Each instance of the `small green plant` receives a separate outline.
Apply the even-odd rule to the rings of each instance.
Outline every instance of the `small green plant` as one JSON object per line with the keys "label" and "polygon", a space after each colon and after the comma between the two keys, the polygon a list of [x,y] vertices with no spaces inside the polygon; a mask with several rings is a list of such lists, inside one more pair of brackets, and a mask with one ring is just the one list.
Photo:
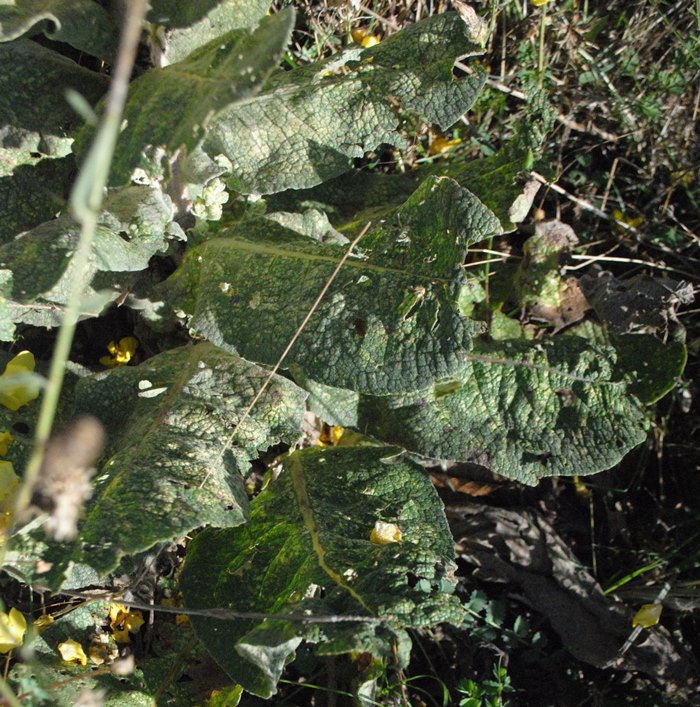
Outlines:
{"label": "small green plant", "polygon": [[457,691],[464,695],[458,703],[459,707],[508,707],[511,703],[507,696],[517,690],[512,686],[511,680],[506,668],[500,664],[493,666],[493,678],[478,682],[470,679],[464,679],[457,685]]}

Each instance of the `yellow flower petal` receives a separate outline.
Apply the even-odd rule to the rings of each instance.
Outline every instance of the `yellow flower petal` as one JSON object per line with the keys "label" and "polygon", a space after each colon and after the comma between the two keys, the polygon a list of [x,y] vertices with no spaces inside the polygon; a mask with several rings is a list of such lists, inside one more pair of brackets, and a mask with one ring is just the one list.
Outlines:
{"label": "yellow flower petal", "polygon": [[138,340],[134,337],[129,336],[121,339],[119,343],[119,349],[122,355],[127,361],[131,359],[135,353],[139,345]]}
{"label": "yellow flower petal", "polygon": [[128,614],[125,620],[125,627],[129,633],[137,633],[145,622],[142,615],[141,611],[136,610],[128,613]]}
{"label": "yellow flower petal", "polygon": [[[39,390],[38,386],[30,386],[23,384],[21,385],[11,386],[0,389],[0,404],[13,411],[14,411],[27,404],[39,396]],[[28,373],[33,373],[35,368],[35,359],[33,354],[29,351],[22,351],[9,362],[0,378],[5,382],[15,376]]]}
{"label": "yellow flower petal", "polygon": [[534,6],[539,7],[545,5],[551,1],[552,0],[530,0],[530,3]]}
{"label": "yellow flower petal", "polygon": [[446,138],[438,137],[431,142],[428,151],[429,155],[433,156],[441,154],[460,144],[462,139],[458,138],[450,140]]}
{"label": "yellow flower petal", "polygon": [[44,614],[35,619],[33,623],[36,628],[40,632],[52,625],[55,621],[54,617],[48,614]]}
{"label": "yellow flower petal", "polygon": [[0,456],[4,456],[7,452],[9,444],[13,441],[13,437],[8,431],[0,432]]}
{"label": "yellow flower petal", "polygon": [[117,367],[120,365],[114,357],[110,356],[103,356],[99,358],[99,363],[109,368]]}
{"label": "yellow flower petal", "polygon": [[110,356],[104,356],[99,359],[100,363],[108,367],[117,367],[127,365],[132,359],[139,344],[137,338],[129,336],[121,339],[118,344],[111,340],[107,346]]}
{"label": "yellow flower petal", "polygon": [[80,643],[71,639],[58,644],[57,649],[61,655],[62,659],[67,662],[79,662],[84,667],[87,663],[87,657]]}
{"label": "yellow flower petal", "polygon": [[364,48],[369,48],[376,45],[380,43],[380,38],[375,35],[368,35],[361,39],[359,43]]}
{"label": "yellow flower petal", "polygon": [[139,611],[129,611],[126,606],[119,604],[111,604],[109,610],[110,628],[117,643],[129,643],[130,639],[129,634],[138,632],[144,623],[143,614]]}
{"label": "yellow flower petal", "polygon": [[109,608],[109,612],[110,626],[114,623],[118,623],[121,619],[121,615],[128,613],[128,609],[123,605],[115,603],[111,603]]}
{"label": "yellow flower petal", "polygon": [[322,431],[317,442],[318,446],[324,447],[327,446],[336,446],[345,431],[343,427],[339,426],[328,426],[324,424]]}
{"label": "yellow flower petal", "polygon": [[0,653],[6,654],[23,644],[23,640],[27,625],[24,615],[15,608],[12,608],[9,613],[0,612]]}
{"label": "yellow flower petal", "polygon": [[644,604],[639,610],[634,617],[632,623],[632,627],[640,626],[644,628],[649,628],[659,623],[660,618],[663,608],[661,604]]}
{"label": "yellow flower petal", "polygon": [[382,545],[400,542],[402,539],[402,533],[400,529],[396,524],[380,521],[376,521],[374,527],[370,533],[370,541],[375,544]]}

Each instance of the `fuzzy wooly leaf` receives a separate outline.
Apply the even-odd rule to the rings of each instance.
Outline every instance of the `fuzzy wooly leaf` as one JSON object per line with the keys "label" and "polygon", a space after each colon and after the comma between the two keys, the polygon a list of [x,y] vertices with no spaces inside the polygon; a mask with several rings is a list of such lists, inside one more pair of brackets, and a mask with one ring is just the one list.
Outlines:
{"label": "fuzzy wooly leaf", "polygon": [[[115,183],[126,182],[147,148],[164,148],[169,157],[182,148],[190,152],[199,144],[207,128],[224,108],[246,99],[259,90],[267,76],[277,65],[288,42],[294,19],[293,11],[288,9],[262,20],[256,30],[237,29],[217,38],[189,55],[185,60],[162,69],[152,69],[131,84],[124,115],[126,126],[119,136],[112,171]],[[80,152],[86,149],[92,130],[81,134],[78,148]]]}
{"label": "fuzzy wooly leaf", "polygon": [[16,39],[26,34],[36,34],[42,31],[51,39],[69,44],[82,51],[107,60],[112,59],[118,46],[118,30],[111,17],[100,3],[94,0],[11,0],[13,1],[0,3],[0,40],[5,42]]}
{"label": "fuzzy wooly leaf", "polygon": [[591,474],[613,467],[630,449],[645,440],[647,424],[642,406],[629,392],[626,382],[616,379],[614,350],[596,346],[576,337],[557,337],[535,345],[529,342],[509,341],[490,345],[478,344],[469,356],[470,362],[456,379],[440,382],[431,388],[411,395],[378,398],[360,397],[357,424],[363,431],[431,458],[470,461],[482,464],[501,474],[528,484],[536,484],[541,477],[556,475]]}
{"label": "fuzzy wooly leaf", "polygon": [[270,5],[270,0],[209,0],[197,3],[192,1],[184,3],[179,0],[151,0],[151,10],[148,16],[151,21],[172,28],[165,31],[163,41],[161,66],[178,62],[206,43],[235,29],[252,28],[264,17]]}
{"label": "fuzzy wooly leaf", "polygon": [[307,188],[348,171],[352,160],[384,143],[404,145],[399,132],[398,108],[411,111],[425,120],[446,129],[470,108],[482,87],[485,78],[481,71],[457,80],[451,71],[457,58],[483,53],[483,46],[472,38],[466,25],[454,12],[428,18],[393,35],[375,47],[364,49],[355,45],[328,59],[290,71],[273,74],[262,92],[255,100],[232,106],[220,114],[202,145],[211,156],[223,154],[232,162],[232,185],[239,191],[249,193],[273,193],[289,188]]}
{"label": "fuzzy wooly leaf", "polygon": [[[81,120],[69,105],[64,95],[66,89],[71,88],[78,91],[90,102],[96,102],[107,88],[108,80],[105,76],[86,70],[58,53],[27,40],[21,40],[0,45],[0,177],[11,174],[17,165],[34,163],[41,155],[59,157],[69,153],[72,140],[69,132],[81,124]],[[12,202],[2,205],[3,209],[12,207]]]}
{"label": "fuzzy wooly leaf", "polygon": [[[288,356],[287,363],[301,366],[309,377],[336,386],[377,394],[415,390],[431,384],[434,380],[456,374],[464,367],[473,336],[480,331],[481,325],[462,316],[457,302],[466,280],[461,268],[467,245],[500,231],[500,222],[477,198],[449,178],[428,178],[402,207],[366,235],[359,245],[360,255],[347,260],[328,293]],[[305,238],[270,220],[248,221],[189,251],[179,270],[164,284],[163,299],[188,314],[190,328],[217,344],[255,361],[274,365],[344,253],[346,248]]]}
{"label": "fuzzy wooly leaf", "polygon": [[[283,668],[302,639],[318,644],[317,653],[329,655],[350,652],[366,652],[390,660],[393,644],[407,641],[403,628],[427,626],[442,621],[460,622],[462,613],[458,600],[450,595],[454,587],[453,542],[439,497],[425,474],[414,465],[392,458],[399,450],[386,446],[303,450],[286,459],[284,473],[252,503],[250,521],[241,528],[202,532],[191,543],[180,583],[187,606],[275,614],[278,620],[218,619],[191,617],[197,634],[230,677],[250,691],[265,697],[272,695]],[[360,615],[368,620],[322,624],[284,620],[284,616],[305,616]],[[372,534],[382,522],[393,530],[384,545]]]}
{"label": "fuzzy wooly leaf", "polygon": [[248,472],[249,460],[257,457],[260,450],[282,441],[291,442],[297,437],[306,394],[290,382],[276,376],[229,446],[229,438],[242,413],[261,386],[268,373],[252,364],[207,344],[179,348],[158,355],[135,367],[119,368],[83,379],[76,388],[77,412],[96,416],[110,433],[106,460],[98,473],[95,494],[81,530],[81,560],[103,574],[114,568],[120,556],[149,549],[156,543],[178,537],[201,525],[232,526],[245,521],[248,502],[243,486],[243,475]]}

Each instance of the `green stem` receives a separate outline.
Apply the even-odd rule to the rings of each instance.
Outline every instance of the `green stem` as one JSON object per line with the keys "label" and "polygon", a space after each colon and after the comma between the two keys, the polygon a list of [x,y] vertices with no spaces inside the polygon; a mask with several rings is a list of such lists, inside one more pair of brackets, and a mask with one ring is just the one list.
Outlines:
{"label": "green stem", "polygon": [[547,5],[545,3],[541,8],[539,35],[538,60],[538,85],[542,87],[545,67],[544,64],[545,60],[544,55],[545,38]]}
{"label": "green stem", "polygon": [[[45,448],[52,430],[70,351],[79,314],[80,304],[83,295],[99,213],[117,139],[130,78],[147,6],[147,0],[132,0],[128,10],[112,81],[107,96],[102,121],[71,194],[71,204],[73,215],[81,224],[80,242],[73,258],[74,273],[63,318],[54,350],[35,433],[35,443],[20,486],[14,500],[12,517],[16,522],[29,504],[32,492],[43,463]],[[9,543],[5,542],[0,550],[0,566]]]}

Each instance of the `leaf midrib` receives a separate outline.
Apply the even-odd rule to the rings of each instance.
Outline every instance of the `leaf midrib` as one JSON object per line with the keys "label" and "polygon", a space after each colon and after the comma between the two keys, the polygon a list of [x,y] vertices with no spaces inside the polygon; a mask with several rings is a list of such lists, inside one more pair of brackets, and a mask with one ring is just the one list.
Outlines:
{"label": "leaf midrib", "polygon": [[304,525],[310,537],[313,551],[317,558],[318,564],[323,571],[332,581],[350,594],[370,615],[374,614],[373,610],[353,588],[336,572],[326,563],[325,558],[326,551],[321,542],[318,525],[315,519],[306,485],[301,461],[298,454],[289,458],[287,462],[292,479],[292,483]]}
{"label": "leaf midrib", "polygon": [[[342,253],[335,257],[296,250],[289,250],[279,246],[266,243],[257,243],[233,237],[235,238],[218,238],[207,241],[204,247],[204,252],[208,247],[225,248],[254,254],[300,260],[323,262],[336,266],[342,258]],[[388,267],[374,264],[364,260],[355,259],[351,256],[344,263],[344,268],[351,268],[362,271],[369,271],[383,274],[420,279],[442,284],[450,282],[452,278],[428,273],[417,273],[401,268]],[[190,257],[202,256],[203,252],[196,249],[191,252]]]}

